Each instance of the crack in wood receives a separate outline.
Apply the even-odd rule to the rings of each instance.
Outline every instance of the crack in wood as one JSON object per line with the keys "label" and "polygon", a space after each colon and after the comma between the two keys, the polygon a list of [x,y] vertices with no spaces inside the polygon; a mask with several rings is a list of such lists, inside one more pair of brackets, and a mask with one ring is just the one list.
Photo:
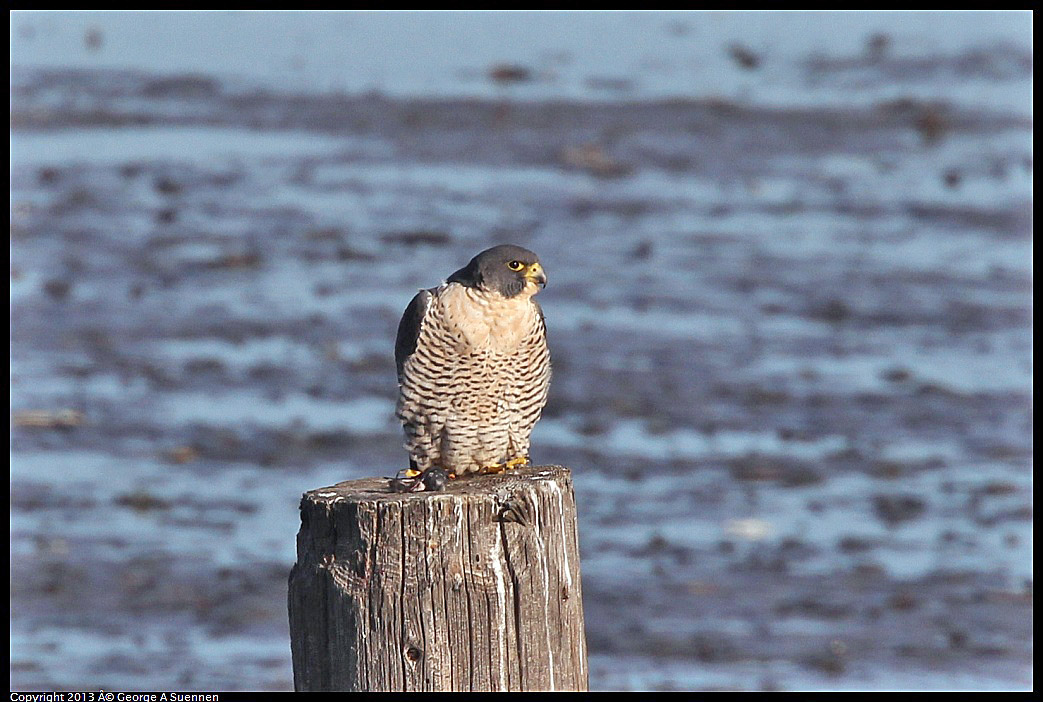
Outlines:
{"label": "crack in wood", "polygon": [[586,689],[587,679],[574,499],[568,469],[551,466],[455,482],[444,492],[429,494],[386,493],[374,479],[344,483],[304,495],[297,562],[290,574],[289,603],[295,687],[299,690],[418,691]]}

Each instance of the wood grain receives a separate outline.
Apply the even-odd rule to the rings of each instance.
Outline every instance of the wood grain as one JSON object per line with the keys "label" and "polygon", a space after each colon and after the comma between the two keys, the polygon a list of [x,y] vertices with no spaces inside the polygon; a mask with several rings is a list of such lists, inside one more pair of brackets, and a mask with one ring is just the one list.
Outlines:
{"label": "wood grain", "polygon": [[575,498],[568,468],[543,465],[509,473],[455,480],[441,493],[391,493],[386,479],[355,480],[308,492],[302,498],[297,560],[289,579],[289,608],[295,689],[300,690],[404,691],[494,691],[587,690],[587,672]]}

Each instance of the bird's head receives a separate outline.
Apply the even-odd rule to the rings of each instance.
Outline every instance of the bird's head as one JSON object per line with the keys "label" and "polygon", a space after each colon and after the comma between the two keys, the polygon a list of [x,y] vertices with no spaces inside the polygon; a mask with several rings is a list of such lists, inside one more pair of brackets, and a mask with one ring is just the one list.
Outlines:
{"label": "bird's head", "polygon": [[497,292],[508,298],[523,294],[529,296],[536,294],[540,288],[545,287],[547,278],[536,254],[524,248],[512,245],[499,245],[479,253],[463,268],[452,274],[446,281]]}

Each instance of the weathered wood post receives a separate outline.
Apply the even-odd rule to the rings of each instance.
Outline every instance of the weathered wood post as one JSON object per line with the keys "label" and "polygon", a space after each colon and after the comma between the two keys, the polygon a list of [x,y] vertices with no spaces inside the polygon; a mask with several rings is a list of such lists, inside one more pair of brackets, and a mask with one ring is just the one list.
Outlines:
{"label": "weathered wood post", "polygon": [[295,689],[306,690],[393,691],[482,691],[587,690],[588,676],[582,606],[576,509],[569,469],[544,465],[501,474],[451,481],[444,492],[390,493],[387,479],[356,480],[305,493],[302,500],[297,562],[290,573],[288,599]]}

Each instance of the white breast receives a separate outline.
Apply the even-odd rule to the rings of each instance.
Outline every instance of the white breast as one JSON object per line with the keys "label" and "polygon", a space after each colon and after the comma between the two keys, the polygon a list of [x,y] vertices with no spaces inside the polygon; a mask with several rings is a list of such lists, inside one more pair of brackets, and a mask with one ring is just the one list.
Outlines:
{"label": "white breast", "polygon": [[458,344],[457,351],[463,353],[488,350],[501,353],[514,351],[532,331],[536,322],[536,309],[528,294],[507,298],[496,292],[483,291],[455,284],[448,284],[442,288],[436,296],[436,303],[442,306],[443,318],[448,329]]}

